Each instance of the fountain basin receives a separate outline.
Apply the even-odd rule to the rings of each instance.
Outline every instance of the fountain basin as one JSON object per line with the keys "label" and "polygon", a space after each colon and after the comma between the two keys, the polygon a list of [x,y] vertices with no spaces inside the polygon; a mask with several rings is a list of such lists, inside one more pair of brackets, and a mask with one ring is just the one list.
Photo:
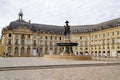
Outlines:
{"label": "fountain basin", "polygon": [[61,56],[63,55],[45,55],[44,58],[47,59],[61,59],[74,60],[92,60],[92,57],[88,55],[87,56],[85,55],[76,56],[72,55],[71,56],[67,55]]}
{"label": "fountain basin", "polygon": [[67,43],[63,42],[65,43],[56,43],[58,47],[59,46],[77,46],[78,44],[79,43],[75,43],[69,42],[71,43]]}

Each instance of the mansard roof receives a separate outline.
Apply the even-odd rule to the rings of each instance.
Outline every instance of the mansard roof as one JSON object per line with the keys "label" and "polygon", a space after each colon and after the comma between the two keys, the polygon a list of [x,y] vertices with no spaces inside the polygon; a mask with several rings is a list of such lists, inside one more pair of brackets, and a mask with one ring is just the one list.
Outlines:
{"label": "mansard roof", "polygon": [[[19,27],[25,27],[33,31],[34,32],[40,32],[41,33],[42,32],[47,33],[51,33],[62,34],[64,31],[64,26],[49,25],[43,24],[30,23],[23,20],[17,20],[12,22],[8,25],[10,26],[7,26],[7,29],[11,30]],[[74,33],[81,33],[92,32],[105,29],[118,26],[120,25],[120,18],[119,18],[112,20],[108,21],[93,25],[83,25],[71,26],[71,32]]]}
{"label": "mansard roof", "polygon": [[55,34],[59,33],[57,34],[62,34],[63,30],[64,32],[64,27],[62,26],[49,25],[43,24],[30,23],[23,20],[22,21],[18,20],[16,21],[14,21],[9,24],[10,25],[6,27],[9,29],[14,29],[20,27],[25,27],[33,31],[34,32],[38,32],[42,33],[40,32],[45,33],[57,33]]}

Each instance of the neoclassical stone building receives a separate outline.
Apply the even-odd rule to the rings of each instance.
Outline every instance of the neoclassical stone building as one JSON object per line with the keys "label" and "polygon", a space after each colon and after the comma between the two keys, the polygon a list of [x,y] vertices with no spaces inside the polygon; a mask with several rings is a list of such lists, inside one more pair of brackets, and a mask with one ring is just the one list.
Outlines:
{"label": "neoclassical stone building", "polygon": [[[23,18],[23,13],[21,10],[20,13],[17,15],[19,16],[18,20],[12,22],[6,27],[2,29],[1,46],[4,46],[5,48],[5,53],[7,53],[13,56],[18,56],[16,57],[23,56],[43,56],[46,54],[52,53],[53,54],[60,54],[61,50],[62,52],[62,47],[60,47],[56,46],[56,43],[59,42],[63,42],[64,40],[63,31],[64,33],[64,26],[60,26],[41,24],[37,24],[29,22],[24,21]],[[75,54],[76,55],[88,55],[104,57],[104,56],[111,57],[120,57],[120,18],[119,18],[112,20],[94,25],[85,25],[71,26],[71,42],[77,42],[78,44],[78,46],[77,47],[73,47],[73,51]],[[1,56],[3,53],[2,51]]]}

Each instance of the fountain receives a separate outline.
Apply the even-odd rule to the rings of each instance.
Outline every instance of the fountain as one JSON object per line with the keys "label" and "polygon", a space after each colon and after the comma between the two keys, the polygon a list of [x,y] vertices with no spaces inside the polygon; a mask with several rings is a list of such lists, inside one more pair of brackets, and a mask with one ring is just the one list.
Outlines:
{"label": "fountain", "polygon": [[64,41],[66,42],[61,43],[57,43],[57,46],[61,46],[65,48],[64,49],[62,53],[59,55],[65,55],[63,56],[68,55],[74,55],[72,50],[72,46],[77,46],[78,44],[79,43],[74,43],[70,41],[70,34],[71,30],[70,32],[70,26],[68,25],[69,21],[68,23],[67,19],[65,23],[67,24],[63,27],[65,28],[64,35]]}
{"label": "fountain", "polygon": [[63,50],[64,51],[59,54],[61,55],[45,55],[44,58],[51,59],[71,59],[84,60],[91,60],[91,56],[86,55],[88,56],[82,55],[76,55],[78,56],[74,55],[72,48],[74,46],[78,46],[78,43],[74,43],[70,41],[70,37],[71,33],[70,26],[68,25],[69,21],[65,20],[67,21],[65,23],[67,24],[63,27],[65,28],[64,33],[64,42],[56,43],[56,45],[64,48]]}

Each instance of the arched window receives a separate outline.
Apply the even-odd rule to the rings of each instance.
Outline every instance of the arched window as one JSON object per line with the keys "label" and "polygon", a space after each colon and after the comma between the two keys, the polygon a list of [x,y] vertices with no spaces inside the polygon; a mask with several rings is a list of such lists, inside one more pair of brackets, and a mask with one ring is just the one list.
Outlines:
{"label": "arched window", "polygon": [[12,53],[11,52],[11,47],[8,47],[7,50],[8,54]]}
{"label": "arched window", "polygon": [[45,50],[45,54],[48,54],[48,48],[46,46]]}
{"label": "arched window", "polygon": [[49,55],[53,55],[53,48],[51,46],[49,53]]}
{"label": "arched window", "polygon": [[21,50],[21,56],[24,56],[24,47],[22,47]]}
{"label": "arched window", "polygon": [[30,47],[28,47],[27,50],[27,56],[30,56]]}
{"label": "arched window", "polygon": [[18,47],[15,47],[15,55],[13,56],[19,56],[18,49]]}
{"label": "arched window", "polygon": [[41,46],[40,51],[40,55],[38,56],[43,56],[43,48]]}
{"label": "arched window", "polygon": [[113,45],[112,48],[113,49],[115,49]]}
{"label": "arched window", "polygon": [[117,46],[117,49],[120,49],[120,46]]}
{"label": "arched window", "polygon": [[54,55],[55,54],[57,54],[57,47],[55,47]]}
{"label": "arched window", "polygon": [[39,51],[37,51],[38,49],[34,47],[32,51],[32,56],[38,56],[37,52]]}

